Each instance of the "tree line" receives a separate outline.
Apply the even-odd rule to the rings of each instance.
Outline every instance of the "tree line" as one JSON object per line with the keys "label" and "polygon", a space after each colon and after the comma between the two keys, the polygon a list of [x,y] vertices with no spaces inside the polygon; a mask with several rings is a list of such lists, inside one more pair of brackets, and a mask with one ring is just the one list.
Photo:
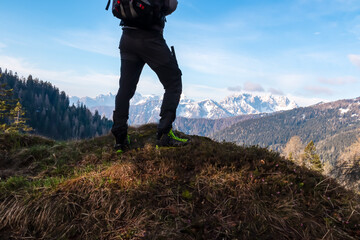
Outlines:
{"label": "tree line", "polygon": [[[26,78],[20,78],[17,74],[7,70],[3,71],[0,67],[1,106],[0,125],[3,126],[0,130],[4,131],[16,120],[24,124],[26,119],[26,125],[32,128],[31,132],[58,140],[79,139],[89,138],[106,134],[110,131],[113,122],[102,116],[96,111],[93,115],[85,105],[79,103],[75,105],[70,106],[68,97],[64,91],[61,91],[50,83],[34,78],[30,75]],[[13,119],[16,114],[17,119]]]}

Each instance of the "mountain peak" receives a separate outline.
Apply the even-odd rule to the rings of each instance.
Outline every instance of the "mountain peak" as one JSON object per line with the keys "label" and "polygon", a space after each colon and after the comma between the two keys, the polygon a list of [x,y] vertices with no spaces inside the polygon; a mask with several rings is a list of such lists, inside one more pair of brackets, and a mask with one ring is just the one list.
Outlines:
{"label": "mountain peak", "polygon": [[269,94],[262,94],[260,95],[248,93],[240,93],[229,96],[219,103],[223,106],[230,112],[235,115],[246,114],[250,114],[269,113],[273,112],[293,109],[299,107],[294,101],[290,101],[286,96],[282,96]]}

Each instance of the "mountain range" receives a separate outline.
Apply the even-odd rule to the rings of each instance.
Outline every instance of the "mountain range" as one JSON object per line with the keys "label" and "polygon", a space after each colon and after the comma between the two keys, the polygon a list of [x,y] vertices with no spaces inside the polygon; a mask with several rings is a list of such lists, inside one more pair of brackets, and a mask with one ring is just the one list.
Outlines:
{"label": "mountain range", "polygon": [[[186,97],[182,96],[177,112],[177,116],[185,118],[196,119],[200,118],[205,119],[212,119],[212,120],[239,116],[243,115],[269,113],[293,109],[299,106],[293,101],[284,96],[266,95],[256,95],[248,93],[239,93],[227,97],[220,102],[210,99],[198,101],[193,100]],[[139,125],[158,121],[162,101],[162,97],[154,95],[141,95],[140,93],[136,93],[130,103],[130,109],[129,124],[134,125]],[[70,97],[70,104],[74,104],[81,103],[85,105],[93,112],[97,110],[99,114],[111,119],[115,101],[115,95],[110,93],[106,95],[100,95],[94,98],[86,97],[81,98],[77,97]]]}
{"label": "mountain range", "polygon": [[[209,136],[218,141],[234,142],[240,145],[257,145],[265,147],[269,147],[280,152],[292,136],[299,136],[303,143],[314,142],[323,161],[328,161],[333,165],[341,153],[348,147],[356,141],[360,133],[360,97],[354,99],[340,100],[333,102],[317,104],[313,106],[298,108],[277,113],[269,114],[257,118],[245,119],[229,126],[212,133],[208,133]],[[196,129],[195,124],[191,127]]]}
{"label": "mountain range", "polygon": [[[340,155],[359,138],[360,130],[360,98],[342,100],[326,103],[319,103],[315,105],[306,107],[299,107],[292,101],[285,97],[269,95],[265,96],[259,96],[245,93],[230,96],[219,102],[211,100],[196,101],[183,97],[178,108],[178,115],[173,127],[187,134],[194,135],[206,136],[218,141],[234,142],[239,145],[257,145],[281,152],[285,146],[293,136],[299,136],[304,144],[313,141],[323,162],[328,161],[331,165],[335,165]],[[130,116],[129,120],[130,124],[135,125],[158,121],[161,103],[161,97],[153,95],[145,96],[137,93],[131,101]],[[100,114],[107,116],[112,113],[115,96],[109,93],[108,95],[101,95],[96,98],[71,98],[71,102],[79,101],[88,106],[93,111],[98,110]],[[108,109],[108,115],[105,114]]]}

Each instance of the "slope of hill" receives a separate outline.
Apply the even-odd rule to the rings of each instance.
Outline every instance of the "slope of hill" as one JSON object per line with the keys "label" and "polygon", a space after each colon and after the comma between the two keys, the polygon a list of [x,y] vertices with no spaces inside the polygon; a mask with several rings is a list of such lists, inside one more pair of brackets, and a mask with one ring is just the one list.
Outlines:
{"label": "slope of hill", "polygon": [[110,135],[83,141],[65,142],[57,142],[37,137],[17,135],[1,135],[0,139],[9,139],[0,143],[0,239],[189,239],[359,239],[360,213],[359,196],[338,186],[334,181],[319,174],[297,166],[282,158],[278,154],[259,147],[241,147],[228,143],[216,143],[207,138],[193,136],[191,144],[180,148],[163,148],[154,148],[156,125],[147,125],[130,131],[133,149],[121,155],[117,155],[112,149],[113,139]]}
{"label": "slope of hill", "polygon": [[[214,134],[213,138],[219,141],[223,140],[239,144],[254,145],[259,145],[265,147],[271,146],[271,148],[279,151],[289,140],[293,136],[297,135],[306,143],[312,140],[316,143],[332,138],[337,135],[341,135],[343,138],[336,138],[342,142],[349,142],[356,138],[357,131],[360,127],[360,98],[357,99],[341,100],[335,102],[319,104],[310,107],[300,108],[273,114],[257,119],[239,122],[225,129]],[[335,162],[335,155],[324,153],[324,156],[330,157],[329,162]],[[339,153],[345,144],[339,143],[337,145]],[[327,145],[322,142],[322,146]]]}

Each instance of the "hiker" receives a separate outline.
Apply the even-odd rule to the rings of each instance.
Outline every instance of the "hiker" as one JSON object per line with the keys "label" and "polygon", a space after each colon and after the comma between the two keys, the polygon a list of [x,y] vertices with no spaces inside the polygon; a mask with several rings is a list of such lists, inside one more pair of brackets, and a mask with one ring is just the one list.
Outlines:
{"label": "hiker", "polygon": [[135,21],[124,19],[120,20],[123,31],[119,46],[121,58],[121,69],[120,85],[115,102],[115,109],[113,113],[113,123],[112,132],[116,140],[115,149],[121,152],[128,149],[130,142],[127,134],[130,100],[134,95],[140,75],[145,64],[147,64],[157,75],[165,90],[160,115],[160,119],[157,130],[157,146],[180,146],[186,143],[188,139],[182,139],[175,136],[172,130],[172,124],[176,117],[176,110],[180,100],[180,96],[182,92],[182,74],[177,62],[174,52],[172,54],[163,37],[163,31],[165,24],[165,16],[169,15],[175,11],[178,3],[177,0],[152,0],[153,13],[150,25]]}

